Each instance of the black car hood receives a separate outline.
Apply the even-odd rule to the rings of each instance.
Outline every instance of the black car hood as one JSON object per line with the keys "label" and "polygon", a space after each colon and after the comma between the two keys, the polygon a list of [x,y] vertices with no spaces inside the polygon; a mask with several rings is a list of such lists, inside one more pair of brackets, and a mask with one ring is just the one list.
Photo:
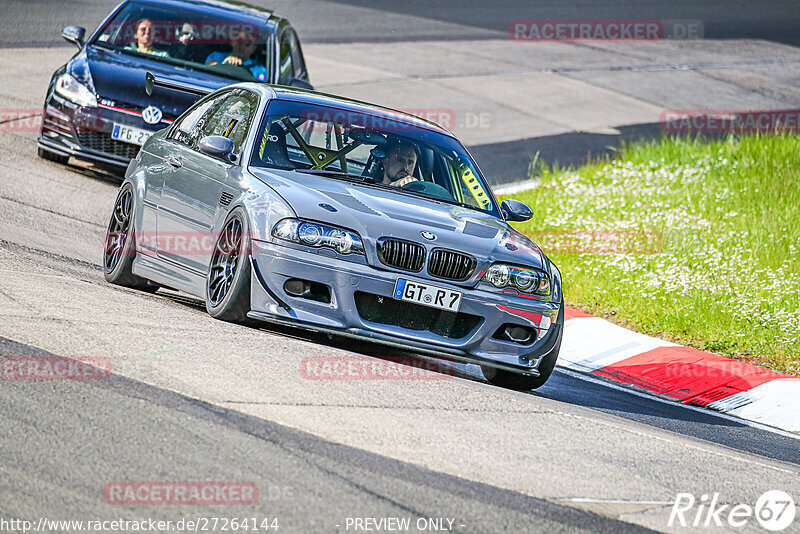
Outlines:
{"label": "black car hood", "polygon": [[[270,186],[288,202],[300,218],[328,223],[354,230],[369,242],[388,235],[421,243],[465,252],[475,256],[478,261],[505,261],[543,268],[544,258],[539,247],[504,221],[490,214],[476,210],[387,189],[298,172],[260,169],[251,169],[256,175]],[[423,231],[434,235],[434,240],[425,239]]]}
{"label": "black car hood", "polygon": [[[183,68],[90,45],[86,49],[85,59],[97,94],[100,99],[114,101],[117,106],[127,106],[143,108],[152,105],[159,107],[166,116],[173,117],[179,115],[198,99],[197,95],[179,91],[156,88],[151,97],[145,93],[145,75],[148,71],[154,74],[156,78],[180,82],[208,89],[210,92],[235,81],[207,73]],[[74,61],[80,61],[84,58],[76,57]]]}

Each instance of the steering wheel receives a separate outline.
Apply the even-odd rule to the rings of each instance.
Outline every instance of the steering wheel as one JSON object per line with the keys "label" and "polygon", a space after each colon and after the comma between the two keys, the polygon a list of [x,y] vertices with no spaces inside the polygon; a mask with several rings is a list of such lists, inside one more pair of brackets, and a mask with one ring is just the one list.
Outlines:
{"label": "steering wheel", "polygon": [[455,199],[452,195],[446,188],[434,183],[426,181],[411,181],[400,187],[402,189],[414,192],[418,192],[434,198],[438,198],[449,201],[453,201]]}
{"label": "steering wheel", "polygon": [[251,71],[246,67],[242,65],[234,65],[220,62],[213,65],[211,65],[205,67],[215,71],[222,75],[240,79],[249,77],[256,80]]}

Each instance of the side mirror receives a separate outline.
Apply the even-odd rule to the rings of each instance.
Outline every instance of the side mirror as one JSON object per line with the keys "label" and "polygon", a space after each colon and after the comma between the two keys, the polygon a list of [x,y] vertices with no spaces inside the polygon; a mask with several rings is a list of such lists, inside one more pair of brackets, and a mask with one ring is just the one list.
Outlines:
{"label": "side mirror", "polygon": [[235,159],[233,152],[235,147],[233,142],[231,139],[221,136],[206,136],[199,141],[198,148],[204,154],[231,162]]}
{"label": "side mirror", "polygon": [[69,26],[63,29],[61,34],[63,38],[69,42],[73,43],[80,48],[82,48],[84,44],[84,38],[86,30],[82,27],[72,25],[74,26]]}
{"label": "side mirror", "polygon": [[302,89],[310,90],[314,90],[313,86],[306,80],[299,78],[295,78],[290,79],[289,86],[292,87]]}
{"label": "side mirror", "polygon": [[523,202],[511,199],[505,199],[501,205],[501,213],[506,220],[510,222],[525,222],[529,220],[533,217],[533,213],[530,207]]}

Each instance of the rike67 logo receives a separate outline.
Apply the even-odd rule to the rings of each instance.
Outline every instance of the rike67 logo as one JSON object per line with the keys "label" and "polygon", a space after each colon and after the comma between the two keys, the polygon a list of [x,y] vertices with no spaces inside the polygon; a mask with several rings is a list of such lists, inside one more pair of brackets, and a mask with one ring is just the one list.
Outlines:
{"label": "rike67 logo", "polygon": [[796,507],[793,499],[788,493],[778,490],[771,490],[766,492],[757,499],[754,506],[746,503],[738,504],[721,504],[720,499],[720,493],[715,493],[710,496],[704,493],[698,501],[693,494],[681,493],[676,496],[668,522],[668,526],[726,528],[740,528],[750,524],[754,520],[763,528],[769,531],[776,532],[783,531],[793,524],[796,516]]}

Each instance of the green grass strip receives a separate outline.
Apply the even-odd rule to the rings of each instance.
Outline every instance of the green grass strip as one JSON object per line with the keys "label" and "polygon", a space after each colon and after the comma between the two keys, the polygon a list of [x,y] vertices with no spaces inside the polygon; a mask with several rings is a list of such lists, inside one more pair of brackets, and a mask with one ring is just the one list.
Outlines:
{"label": "green grass strip", "polygon": [[800,138],[793,135],[750,135],[714,141],[677,137],[623,147],[614,160],[589,164],[576,170],[541,170],[533,188],[511,196],[529,204],[535,213],[531,222],[514,225],[539,243],[564,274],[567,303],[643,332],[794,375],[800,375]]}

